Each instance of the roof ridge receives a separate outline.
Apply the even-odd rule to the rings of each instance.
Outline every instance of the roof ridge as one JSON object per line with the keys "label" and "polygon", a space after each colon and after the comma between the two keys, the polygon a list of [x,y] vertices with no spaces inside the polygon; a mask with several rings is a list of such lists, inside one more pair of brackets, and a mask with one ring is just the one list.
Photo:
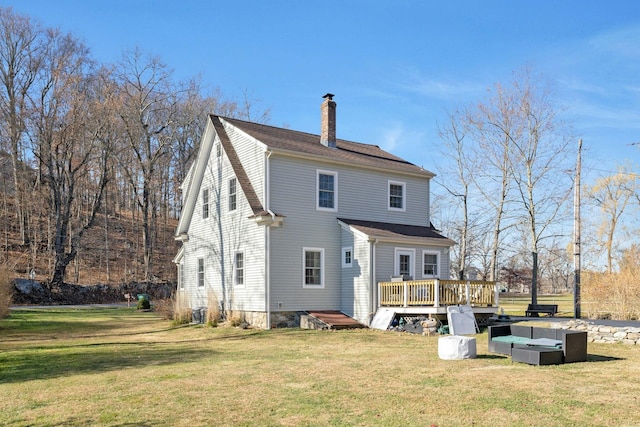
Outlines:
{"label": "roof ridge", "polygon": [[[278,130],[303,134],[310,136],[316,136],[320,139],[320,134],[312,133],[310,132],[281,127],[269,124],[263,123],[254,122],[242,119],[231,117],[215,115],[214,113],[209,115],[213,117],[217,117],[226,121],[237,121],[245,123],[252,125],[267,127]],[[336,140],[348,143],[362,145],[371,147],[375,147],[390,154],[390,153],[380,147],[379,145],[355,141],[342,138],[336,138]]]}

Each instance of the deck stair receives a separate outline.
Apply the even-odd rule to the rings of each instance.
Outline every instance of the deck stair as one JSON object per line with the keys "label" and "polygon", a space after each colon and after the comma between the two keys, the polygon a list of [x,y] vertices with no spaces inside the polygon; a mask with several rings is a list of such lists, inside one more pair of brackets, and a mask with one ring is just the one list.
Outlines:
{"label": "deck stair", "polygon": [[304,329],[349,329],[366,328],[366,326],[345,314],[339,311],[330,310],[308,311],[301,315],[301,327]]}

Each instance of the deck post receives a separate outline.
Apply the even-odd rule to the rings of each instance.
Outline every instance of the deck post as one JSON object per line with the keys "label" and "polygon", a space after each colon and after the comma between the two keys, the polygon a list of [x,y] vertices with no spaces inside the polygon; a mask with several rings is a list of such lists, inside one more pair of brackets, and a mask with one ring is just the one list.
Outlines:
{"label": "deck post", "polygon": [[439,300],[440,295],[439,290],[439,279],[435,279],[434,284],[434,307],[440,307]]}
{"label": "deck post", "polygon": [[408,305],[408,285],[406,281],[404,281],[403,284],[403,307],[407,307]]}
{"label": "deck post", "polygon": [[494,300],[493,307],[499,307],[499,295],[500,293],[498,287],[497,282],[494,282]]}
{"label": "deck post", "polygon": [[470,281],[466,281],[465,296],[466,301],[466,305],[471,305],[471,298],[470,285]]}

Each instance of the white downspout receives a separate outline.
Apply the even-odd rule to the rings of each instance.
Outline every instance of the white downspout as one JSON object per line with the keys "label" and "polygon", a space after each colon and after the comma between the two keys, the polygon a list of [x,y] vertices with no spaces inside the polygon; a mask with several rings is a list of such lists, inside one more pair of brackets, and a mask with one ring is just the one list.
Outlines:
{"label": "white downspout", "polygon": [[[270,280],[270,230],[271,226],[267,225],[265,228],[265,300],[267,321],[266,326],[267,330],[271,329]],[[272,154],[272,150],[267,150],[265,158],[265,175],[264,190],[265,208],[267,212],[271,214],[272,218],[272,224],[275,220],[275,215],[270,208],[270,168],[269,159]]]}

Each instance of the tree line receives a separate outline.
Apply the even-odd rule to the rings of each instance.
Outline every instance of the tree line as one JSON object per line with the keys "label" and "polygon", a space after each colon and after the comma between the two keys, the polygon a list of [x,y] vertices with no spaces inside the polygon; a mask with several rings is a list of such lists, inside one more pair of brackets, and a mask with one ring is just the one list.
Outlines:
{"label": "tree line", "polygon": [[[574,191],[579,140],[571,134],[571,124],[562,120],[562,107],[558,102],[551,83],[528,66],[514,73],[511,82],[495,84],[487,90],[486,96],[471,105],[448,113],[446,121],[439,124],[439,132],[444,145],[443,154],[448,160],[440,170],[439,182],[446,192],[434,203],[445,233],[459,243],[452,252],[452,267],[455,276],[461,279],[472,272],[487,280],[500,280],[514,290],[530,291],[534,301],[539,287],[544,286],[549,292],[572,290],[574,270],[573,261]],[[637,215],[640,204],[640,177],[632,164],[625,164],[607,175],[595,179],[581,191],[580,203],[583,207],[580,224],[586,230],[580,242],[586,269],[592,272],[605,271],[612,275],[620,265],[628,266],[629,254],[637,252]]]}
{"label": "tree line", "polygon": [[[204,89],[197,77],[182,81],[176,80],[171,69],[160,59],[135,48],[128,50],[114,64],[102,64],[93,59],[88,48],[75,36],[55,28],[47,28],[27,16],[17,14],[10,8],[0,8],[0,158],[6,180],[1,190],[5,208],[12,209],[15,220],[5,226],[5,235],[12,226],[20,237],[14,246],[28,254],[34,265],[37,257],[49,257],[52,265],[50,280],[53,285],[63,283],[69,264],[78,256],[83,236],[95,224],[98,214],[112,215],[129,211],[141,227],[143,280],[150,280],[154,274],[153,257],[156,246],[158,224],[179,214],[182,200],[179,187],[188,172],[206,123],[207,113],[268,122],[268,109],[251,118],[256,103],[246,94],[241,102],[226,99],[218,88],[203,96]],[[7,251],[13,245],[5,238],[4,246]]]}

